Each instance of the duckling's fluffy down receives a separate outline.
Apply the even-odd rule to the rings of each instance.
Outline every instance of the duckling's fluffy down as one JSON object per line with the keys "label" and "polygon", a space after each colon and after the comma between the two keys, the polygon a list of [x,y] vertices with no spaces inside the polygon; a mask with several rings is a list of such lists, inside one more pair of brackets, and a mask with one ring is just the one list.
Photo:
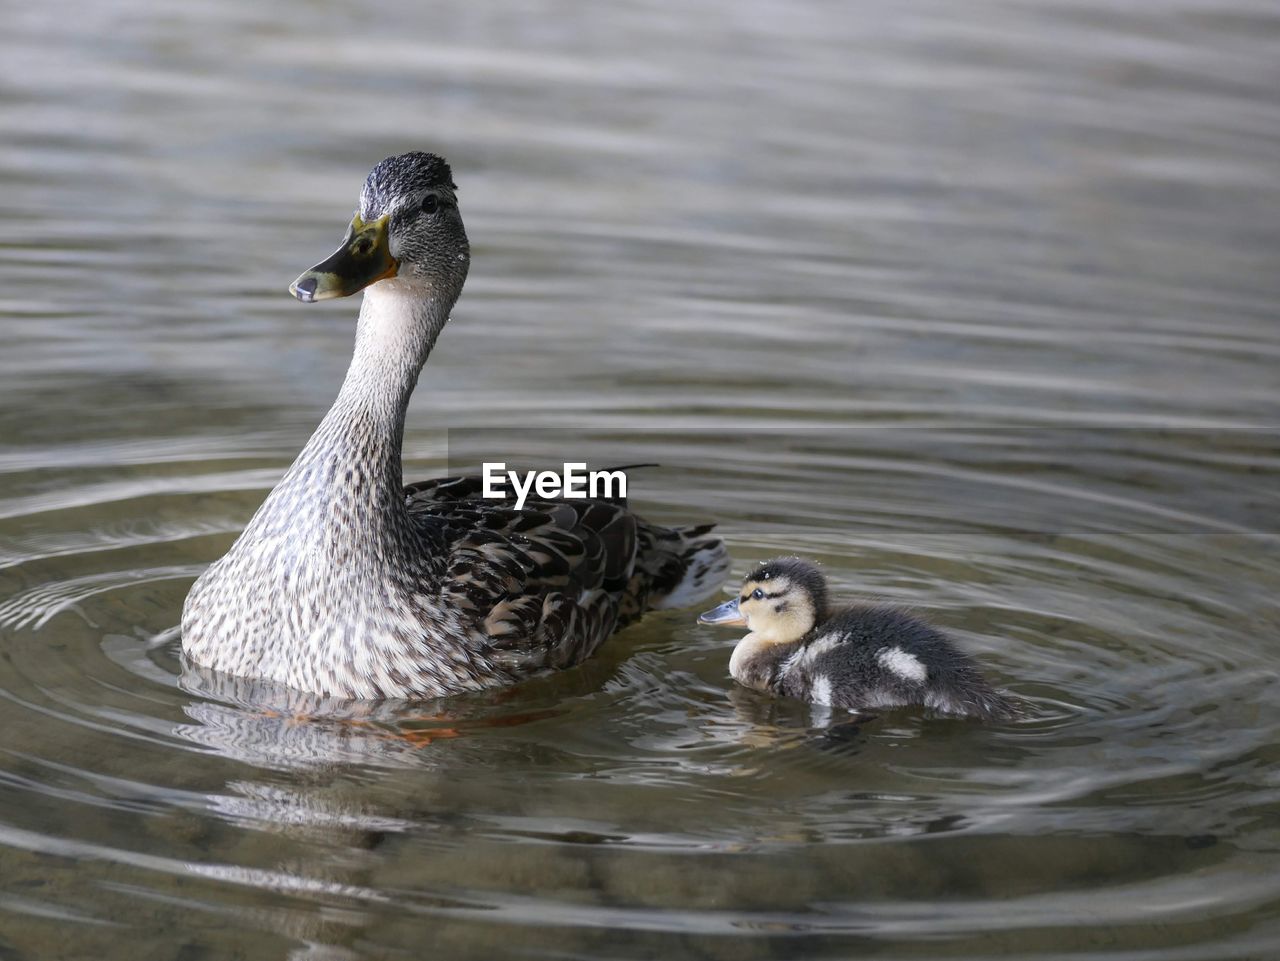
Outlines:
{"label": "duckling's fluffy down", "polygon": [[1015,700],[989,686],[970,657],[955,647],[941,631],[907,611],[887,606],[855,606],[839,611],[819,626],[780,663],[773,685],[778,693],[856,711],[918,705],[945,713],[990,719],[1011,718],[1021,713]]}

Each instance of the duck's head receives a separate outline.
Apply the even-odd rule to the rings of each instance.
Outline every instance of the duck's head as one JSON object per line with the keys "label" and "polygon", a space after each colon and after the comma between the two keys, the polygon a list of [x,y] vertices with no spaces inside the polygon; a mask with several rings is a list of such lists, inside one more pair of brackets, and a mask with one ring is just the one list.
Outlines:
{"label": "duck's head", "polygon": [[370,172],[362,190],[358,207],[340,247],[327,259],[304,272],[290,286],[289,291],[303,303],[350,295],[380,281],[392,281],[421,296],[454,302],[460,293],[470,264],[469,246],[457,202],[449,166],[443,158],[427,152],[412,152],[382,160]]}
{"label": "duck's head", "polygon": [[828,615],[828,598],[826,578],[814,564],[796,557],[781,557],[761,563],[745,577],[738,596],[699,616],[699,623],[745,625],[758,640],[774,643],[789,643],[799,640]]}

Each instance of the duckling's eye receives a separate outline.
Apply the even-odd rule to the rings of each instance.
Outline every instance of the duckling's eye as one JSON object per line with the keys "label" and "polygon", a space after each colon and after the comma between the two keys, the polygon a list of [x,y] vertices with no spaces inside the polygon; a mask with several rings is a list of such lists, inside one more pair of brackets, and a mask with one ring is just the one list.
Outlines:
{"label": "duckling's eye", "polygon": [[753,590],[750,596],[752,599],[759,600],[763,599],[764,593],[762,589],[758,588]]}
{"label": "duckling's eye", "polygon": [[439,200],[437,196],[433,194],[429,194],[423,199],[421,207],[421,213],[428,215],[433,214],[438,210],[439,204]]}

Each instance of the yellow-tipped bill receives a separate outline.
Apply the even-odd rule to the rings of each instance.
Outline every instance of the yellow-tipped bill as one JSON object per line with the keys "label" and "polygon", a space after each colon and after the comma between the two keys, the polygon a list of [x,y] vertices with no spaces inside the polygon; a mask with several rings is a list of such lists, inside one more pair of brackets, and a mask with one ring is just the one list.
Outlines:
{"label": "yellow-tipped bill", "polygon": [[366,224],[357,213],[353,218],[343,243],[330,257],[301,274],[289,287],[289,292],[299,300],[307,303],[346,296],[355,293],[380,280],[396,276],[399,264],[389,251],[388,229],[389,215],[385,215]]}
{"label": "yellow-tipped bill", "polygon": [[739,598],[734,598],[713,609],[699,615],[697,622],[707,624],[730,624],[745,625],[746,621],[739,607]]}

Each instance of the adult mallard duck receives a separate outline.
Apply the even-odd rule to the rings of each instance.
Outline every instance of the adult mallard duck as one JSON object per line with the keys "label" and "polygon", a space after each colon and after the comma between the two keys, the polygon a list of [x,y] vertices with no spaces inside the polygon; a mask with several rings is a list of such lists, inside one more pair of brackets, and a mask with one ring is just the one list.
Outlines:
{"label": "adult mallard duck", "polygon": [[941,713],[987,720],[1010,719],[1022,713],[1017,701],[987,684],[972,660],[936,628],[913,614],[890,606],[856,605],[834,610],[830,604],[826,578],[815,565],[798,557],[782,557],[760,564],[746,576],[738,596],[699,616],[700,623],[746,625],[750,631],[736,646],[730,658],[730,674],[743,686],[860,713],[919,705]]}
{"label": "adult mallard duck", "polygon": [[714,593],[729,568],[723,543],[705,526],[687,529],[662,528],[639,519],[620,500],[529,500],[520,511],[501,501],[484,499],[479,478],[449,478],[403,487],[401,452],[406,410],[417,378],[464,285],[471,256],[448,164],[433,153],[413,152],[381,161],[369,174],[343,244],[331,257],[301,275],[289,290],[305,303],[364,292],[351,365],[335,402],[305,447],[228,552],[197,580],[186,599],[182,620],[183,650],[193,663],[238,676],[266,679],[308,692],[351,698],[430,697],[509,684],[541,671],[570,667],[590,656],[610,633],[650,609],[692,604]]}

